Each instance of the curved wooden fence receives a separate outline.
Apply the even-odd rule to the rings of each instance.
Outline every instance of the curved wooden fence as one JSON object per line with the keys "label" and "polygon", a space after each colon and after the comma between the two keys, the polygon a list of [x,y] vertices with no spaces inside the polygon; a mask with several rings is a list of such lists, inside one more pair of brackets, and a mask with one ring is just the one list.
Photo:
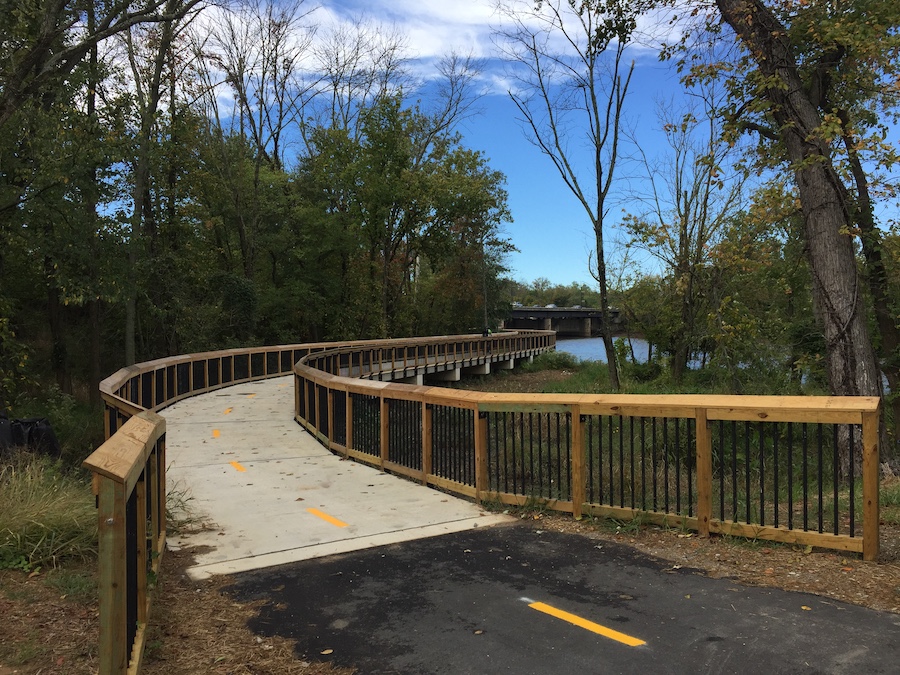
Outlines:
{"label": "curved wooden fence", "polygon": [[226,350],[166,358],[125,367],[102,382],[100,388],[105,407],[104,427],[107,441],[83,463],[92,472],[99,517],[100,626],[99,669],[101,675],[139,672],[144,649],[145,630],[150,609],[152,589],[165,547],[166,464],[165,459],[165,419],[156,413],[182,399],[232,385],[290,374],[298,361],[313,354],[330,352],[332,365],[349,375],[377,379],[423,378],[426,374],[454,376],[458,369],[488,369],[493,364],[510,368],[514,358],[528,358],[555,346],[555,333],[543,331],[522,331],[490,336],[451,336],[393,340],[356,341],[340,344],[316,343]]}
{"label": "curved wooden fence", "polygon": [[462,372],[484,373],[493,368],[508,368],[556,345],[553,332],[526,331],[489,336],[460,336],[261,347],[178,356],[126,367],[101,383],[107,440],[84,464],[93,471],[100,518],[101,674],[139,671],[152,582],[165,546],[165,420],[155,413],[178,400],[234,384],[294,373],[296,419],[326,447],[346,456],[484,503],[526,505],[583,515],[654,522],[698,531],[791,542],[859,552],[871,560],[879,554],[878,445],[879,399],[857,397],[646,396],[634,395],[522,395],[474,392],[421,385],[425,377],[453,380]]}

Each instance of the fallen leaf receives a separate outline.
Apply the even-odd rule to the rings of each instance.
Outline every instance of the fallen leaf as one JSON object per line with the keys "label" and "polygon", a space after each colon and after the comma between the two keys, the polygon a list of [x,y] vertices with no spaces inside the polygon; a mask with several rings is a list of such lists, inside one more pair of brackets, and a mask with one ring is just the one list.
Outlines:
{"label": "fallen leaf", "polygon": [[300,497],[299,497],[294,501],[304,501],[304,498]]}
{"label": "fallen leaf", "polygon": [[774,575],[774,569],[772,568],[768,568],[764,570],[764,574],[769,576]]}
{"label": "fallen leaf", "polygon": [[804,555],[805,554],[811,554],[813,550],[813,546],[811,545],[807,545],[803,550]]}
{"label": "fallen leaf", "polygon": [[320,652],[321,655],[328,655],[332,654],[334,650],[332,649],[327,649]]}
{"label": "fallen leaf", "polygon": [[763,554],[765,554],[767,555],[772,553],[772,549],[770,548],[763,548],[759,551]]}
{"label": "fallen leaf", "polygon": [[846,572],[850,572],[854,570],[854,568],[852,567],[842,567],[842,571]]}
{"label": "fallen leaf", "polygon": [[474,631],[474,634],[479,635],[483,634],[483,630],[478,630]]}
{"label": "fallen leaf", "polygon": [[812,608],[804,605],[805,606],[801,606],[801,609],[805,611],[811,611]]}

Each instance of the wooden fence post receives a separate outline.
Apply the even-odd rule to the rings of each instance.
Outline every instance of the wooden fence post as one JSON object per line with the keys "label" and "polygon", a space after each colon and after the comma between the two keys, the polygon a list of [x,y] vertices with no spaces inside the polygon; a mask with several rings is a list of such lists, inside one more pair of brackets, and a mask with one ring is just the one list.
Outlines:
{"label": "wooden fence post", "polygon": [[487,448],[488,429],[487,422],[487,414],[481,412],[476,407],[473,411],[475,430],[475,440],[476,500],[480,504],[490,488],[488,467]]}
{"label": "wooden fence post", "polygon": [[98,511],[98,524],[99,554],[98,558],[99,578],[100,641],[98,659],[99,673],[125,673],[128,665],[127,625],[126,621],[127,607],[126,519],[125,514],[126,497],[124,484],[102,475],[99,480]]}
{"label": "wooden fence post", "polygon": [[697,507],[698,535],[708,537],[710,533],[710,521],[712,514],[712,440],[705,408],[697,408],[696,413],[696,466],[697,488]]}
{"label": "wooden fence post", "polygon": [[880,548],[880,533],[879,474],[880,470],[879,449],[879,435],[880,411],[863,413],[862,420],[863,447],[862,452],[863,490],[863,559],[869,561],[877,559]]}
{"label": "wooden fence post", "polygon": [[585,501],[585,463],[584,422],[581,417],[580,406],[574,404],[570,410],[572,428],[570,454],[572,483],[571,490],[572,508],[573,516],[576,520],[580,520],[582,516],[582,507]]}

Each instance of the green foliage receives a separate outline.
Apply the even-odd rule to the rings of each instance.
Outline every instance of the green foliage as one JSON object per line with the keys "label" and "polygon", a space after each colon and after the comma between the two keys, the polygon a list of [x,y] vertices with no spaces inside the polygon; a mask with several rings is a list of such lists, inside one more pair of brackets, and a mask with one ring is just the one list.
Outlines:
{"label": "green foliage", "polygon": [[74,396],[63,394],[53,385],[42,388],[39,395],[29,392],[20,397],[10,411],[10,417],[28,418],[33,417],[43,417],[49,420],[60,443],[61,451],[61,469],[80,471],[81,462],[104,441],[102,411],[85,402],[78,401]]}
{"label": "green foliage", "polygon": [[519,369],[523,372],[538,372],[548,370],[579,370],[582,366],[577,358],[571,354],[562,351],[552,350],[541,354],[535,357],[533,361],[522,363]]}
{"label": "green foliage", "polygon": [[97,518],[93,498],[88,484],[63,472],[47,459],[20,453],[15,453],[0,463],[0,567],[29,570],[41,567],[55,567],[69,559],[84,560],[95,558],[97,549]]}

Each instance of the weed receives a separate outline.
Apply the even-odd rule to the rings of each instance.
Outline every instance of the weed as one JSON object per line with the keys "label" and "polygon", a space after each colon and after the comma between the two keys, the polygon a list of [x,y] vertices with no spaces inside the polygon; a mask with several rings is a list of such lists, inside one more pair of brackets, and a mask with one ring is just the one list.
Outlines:
{"label": "weed", "polygon": [[15,453],[0,465],[0,567],[27,571],[40,566],[55,567],[65,559],[89,560],[97,556],[97,516],[89,486],[74,476],[62,472],[58,465],[45,458],[31,456],[26,453]]}
{"label": "weed", "polygon": [[166,494],[166,528],[169,533],[181,533],[198,532],[210,529],[214,526],[205,515],[199,513],[192,504],[193,498],[188,487],[181,482],[177,482],[169,487]]}
{"label": "weed", "polygon": [[523,363],[520,367],[521,372],[537,372],[547,370],[575,370],[580,368],[581,364],[576,356],[568,353],[554,350],[540,354],[531,363]]}

